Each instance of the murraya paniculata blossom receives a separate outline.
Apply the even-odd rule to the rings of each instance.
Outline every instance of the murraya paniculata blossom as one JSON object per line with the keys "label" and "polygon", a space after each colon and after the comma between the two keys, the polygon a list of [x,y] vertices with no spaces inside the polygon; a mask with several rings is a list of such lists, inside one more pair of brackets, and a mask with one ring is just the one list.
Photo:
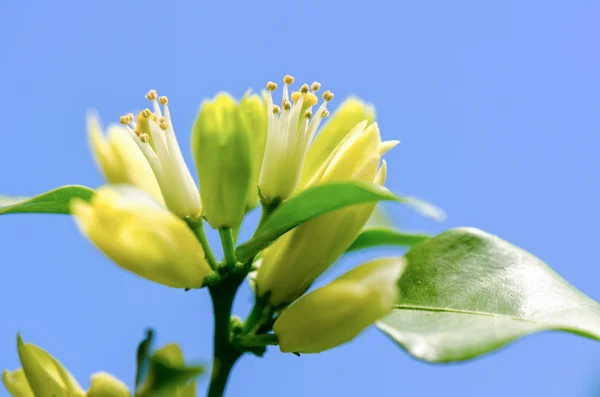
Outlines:
{"label": "murraya paniculata blossom", "polygon": [[[352,243],[358,235],[375,208],[375,204],[361,204],[330,212],[304,223],[282,236],[263,252],[260,265],[255,278],[255,286],[260,297],[268,296],[270,305],[275,308],[290,304],[304,293],[318,276],[322,274]],[[382,186],[385,181],[387,170],[385,161],[380,164],[381,156],[396,145],[397,141],[382,142],[377,124],[368,125],[366,120],[354,126],[314,173],[307,176],[305,185],[301,189],[332,181],[352,181],[371,182]]]}
{"label": "murraya paniculata blossom", "polygon": [[19,335],[17,342],[18,352],[22,368],[12,371],[4,370],[2,378],[3,382],[6,388],[13,397],[84,397],[85,393],[78,383],[66,369],[52,356],[47,352],[37,346],[30,343],[24,343]]}
{"label": "murraya paniculata blossom", "polygon": [[402,258],[385,258],[368,262],[346,273],[329,284],[302,297],[282,312],[275,322],[273,329],[279,340],[279,347],[282,352],[317,353],[330,349],[347,342],[359,335],[363,330],[390,312],[398,299],[399,292],[397,283],[406,266]]}
{"label": "murraya paniculata blossom", "polygon": [[[155,90],[150,90],[146,97],[152,104],[152,110],[146,108],[136,116],[130,113],[119,118],[123,128],[111,127],[107,142],[103,140],[95,127],[96,123],[93,119],[90,124],[90,141],[98,162],[110,183],[128,183],[139,187],[155,197],[157,196],[155,185],[147,170],[150,169],[160,190],[160,201],[164,202],[170,211],[181,217],[199,218],[202,213],[199,191],[185,162],[175,135],[167,97],[158,95]],[[125,139],[124,134],[133,140],[133,146]],[[143,156],[147,162],[140,161]]]}
{"label": "murraya paniculata blossom", "polygon": [[119,266],[140,276],[164,285],[177,288],[200,288],[211,270],[206,260],[203,248],[185,221],[175,216],[143,192],[134,188],[103,187],[98,190],[89,203],[80,199],[71,200],[71,210],[82,233],[98,248]]}
{"label": "murraya paniculata blossom", "polygon": [[289,94],[289,85],[295,81],[292,76],[286,75],[283,80],[283,90],[281,106],[274,104],[272,93],[277,87],[277,83],[269,82],[267,86],[268,130],[265,150],[259,182],[260,192],[265,204],[287,200],[295,191],[299,181],[304,159],[310,144],[323,118],[328,116],[327,104],[335,96],[329,91],[325,91],[322,96],[323,102],[314,113],[312,108],[319,102],[315,93],[320,89],[320,85],[317,81],[310,86],[303,84],[298,91]]}
{"label": "murraya paniculata blossom", "polygon": [[[251,113],[257,102],[262,102],[256,95],[245,95],[239,104],[229,94],[221,93],[212,100],[204,100],[193,128],[192,139],[192,147],[199,177],[201,199],[203,203],[204,215],[213,228],[235,228],[239,227],[246,212],[250,190],[257,190],[253,169],[255,166],[252,140],[258,138],[259,131],[255,132],[254,119]],[[258,110],[262,110],[260,104]]]}

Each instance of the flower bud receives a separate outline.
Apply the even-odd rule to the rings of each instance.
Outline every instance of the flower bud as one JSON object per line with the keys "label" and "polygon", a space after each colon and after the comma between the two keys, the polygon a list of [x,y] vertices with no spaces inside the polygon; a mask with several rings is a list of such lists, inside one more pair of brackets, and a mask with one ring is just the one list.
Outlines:
{"label": "flower bud", "polygon": [[4,371],[2,377],[3,383],[5,387],[12,397],[35,397],[32,390],[28,383],[23,369],[18,369],[12,372],[7,370]]}
{"label": "flower bud", "polygon": [[88,135],[89,143],[96,161],[108,182],[112,184],[129,184],[137,187],[149,194],[158,201],[162,203],[163,199],[157,180],[148,162],[125,127],[116,125],[110,126],[106,138],[103,134],[97,118],[93,115],[88,117]]}
{"label": "flower bud", "polygon": [[263,160],[267,134],[267,102],[257,95],[245,95],[240,102],[240,115],[245,126],[249,132],[252,161],[252,176],[246,204],[246,212],[256,207],[259,201],[258,190],[258,182]]}
{"label": "flower bud", "polygon": [[276,321],[273,328],[278,338],[281,352],[317,353],[330,349],[350,341],[357,336],[366,328],[390,312],[393,308],[399,296],[397,283],[405,267],[405,261],[400,258],[388,258],[368,262],[352,270],[325,286],[306,295],[283,311]]}
{"label": "flower bud", "polygon": [[119,266],[142,277],[161,284],[178,288],[200,288],[205,278],[211,271],[204,254],[203,248],[185,222],[163,208],[142,192],[136,189],[120,189],[105,187],[98,190],[89,203],[79,199],[71,200],[71,210],[80,229],[94,245],[102,251]]}
{"label": "flower bud", "polygon": [[367,124],[371,124],[374,120],[375,116],[375,112],[374,108],[357,98],[352,97],[345,100],[337,109],[328,121],[324,125],[312,144],[307,153],[302,171],[300,186],[304,186],[336,147],[352,130],[359,123],[367,119]]}
{"label": "flower bud", "polygon": [[[375,208],[375,204],[370,203],[352,206],[324,214],[301,225],[282,236],[263,252],[262,262],[255,279],[260,297],[270,292],[269,304],[274,308],[291,303],[307,290],[314,280],[326,270],[354,241]],[[377,125],[373,124],[365,128],[367,121],[359,124],[348,134],[314,174],[307,187],[330,181],[355,181],[372,182],[383,185],[387,170],[385,161],[377,172],[383,148],[388,149],[391,145],[386,142],[382,143]]]}
{"label": "flower bud", "polygon": [[194,126],[192,145],[200,182],[200,193],[204,208],[204,214],[209,223],[215,228],[229,227],[234,228],[240,225],[245,212],[247,198],[250,187],[252,175],[252,154],[250,148],[250,131],[240,114],[239,107],[235,100],[227,94],[218,94],[212,101],[204,101]]}
{"label": "flower bud", "polygon": [[53,357],[49,353],[35,345],[28,343],[26,345],[18,335],[17,340],[17,344],[20,361],[22,366],[22,370],[17,370],[12,372],[4,371],[3,376],[3,382],[13,397],[27,397],[31,396],[42,397],[83,397],[85,394],[77,382],[65,368]]}
{"label": "flower bud", "polygon": [[109,374],[103,372],[99,372],[91,376],[91,384],[86,396],[87,397],[130,397],[131,394],[126,385],[121,381]]}

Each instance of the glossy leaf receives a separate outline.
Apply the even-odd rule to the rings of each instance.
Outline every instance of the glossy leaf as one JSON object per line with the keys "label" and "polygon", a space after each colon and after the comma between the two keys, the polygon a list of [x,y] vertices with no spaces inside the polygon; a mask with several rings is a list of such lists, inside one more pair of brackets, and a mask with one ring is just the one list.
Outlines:
{"label": "glossy leaf", "polygon": [[537,331],[561,330],[600,340],[600,305],[579,291],[559,276],[540,260],[529,253],[497,237],[477,229],[460,228],[448,231],[426,241],[410,250],[406,255],[409,265],[399,283],[401,296],[395,311],[378,323],[378,327],[417,358],[434,362],[449,362],[469,359],[498,348],[518,338]]}
{"label": "glossy leaf", "polygon": [[337,210],[348,206],[366,203],[372,203],[385,200],[403,201],[388,190],[378,184],[358,182],[335,182],[316,186],[309,188],[294,196],[282,204],[271,214],[269,219],[259,228],[251,239],[237,248],[236,255],[241,262],[247,261],[283,234],[297,226],[309,220],[331,211]]}
{"label": "glossy leaf", "polygon": [[403,232],[387,228],[373,228],[362,231],[346,252],[348,252],[381,246],[399,246],[410,247],[421,243],[431,237],[423,234],[411,233]]}
{"label": "glossy leaf", "polygon": [[0,215],[15,213],[41,213],[70,214],[69,203],[71,199],[76,197],[89,201],[95,191],[85,186],[73,185],[69,185],[54,189],[33,197],[16,197],[0,196]]}

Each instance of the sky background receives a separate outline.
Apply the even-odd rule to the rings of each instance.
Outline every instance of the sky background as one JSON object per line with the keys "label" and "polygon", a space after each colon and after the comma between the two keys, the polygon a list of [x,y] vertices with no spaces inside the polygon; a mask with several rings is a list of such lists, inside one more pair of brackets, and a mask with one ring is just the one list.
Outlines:
{"label": "sky background", "polygon": [[[289,72],[300,82],[317,80],[337,94],[332,106],[353,93],[375,104],[383,137],[403,142],[388,155],[388,186],[395,192],[412,194],[436,203],[449,213],[444,225],[425,220],[401,207],[392,207],[394,217],[404,228],[436,233],[453,226],[477,226],[536,254],[582,291],[600,301],[600,260],[596,257],[600,197],[599,172],[600,54],[598,50],[600,4],[592,1],[305,1],[301,2],[271,1],[1,1],[0,107],[2,114],[0,154],[0,193],[29,196],[65,184],[76,183],[96,187],[103,182],[86,145],[85,112],[96,108],[106,125],[128,111],[147,107],[144,95],[150,87],[169,97],[175,128],[190,165],[189,132],[201,100],[224,89],[239,97],[249,88],[261,89],[268,80],[278,81]],[[16,331],[56,356],[86,388],[90,373],[104,369],[131,384],[134,376],[134,351],[148,325],[156,329],[159,343],[180,342],[188,359],[210,363],[212,326],[209,298],[205,290],[185,293],[145,281],[117,268],[78,233],[71,217],[56,215],[8,216],[0,218],[2,319],[0,329],[0,368],[17,368]],[[320,355],[283,355],[273,348],[264,359],[245,357],[235,368],[228,396],[482,396],[586,396],[600,365],[600,344],[571,334],[549,333],[530,336],[483,358],[456,365],[431,365],[414,360],[373,328],[350,344]],[[234,311],[243,316],[252,300],[245,285]],[[329,278],[360,261],[354,256],[330,273]],[[201,379],[199,389],[204,393],[207,377]]]}

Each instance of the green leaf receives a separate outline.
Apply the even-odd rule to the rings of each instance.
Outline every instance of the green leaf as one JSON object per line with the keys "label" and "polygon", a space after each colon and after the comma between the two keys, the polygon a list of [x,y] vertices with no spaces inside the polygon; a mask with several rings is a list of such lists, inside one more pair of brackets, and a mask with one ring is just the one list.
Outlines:
{"label": "green leaf", "polygon": [[147,371],[148,364],[150,357],[150,350],[152,345],[154,332],[151,328],[146,331],[146,338],[142,340],[138,346],[136,353],[136,367],[135,386],[138,387]]}
{"label": "green leaf", "polygon": [[371,228],[363,231],[356,239],[346,252],[387,245],[393,245],[409,247],[416,245],[430,238],[431,237],[423,234],[408,233],[386,228]]}
{"label": "green leaf", "polygon": [[73,185],[69,185],[54,189],[33,197],[16,197],[0,196],[0,215],[15,213],[45,213],[66,214],[70,213],[69,203],[71,199],[78,197],[88,202],[95,191],[85,186]]}
{"label": "green leaf", "polygon": [[142,384],[138,389],[136,396],[145,397],[164,397],[176,395],[179,393],[189,394],[195,390],[195,382],[192,380],[204,372],[204,367],[200,366],[189,366],[185,365],[180,348],[175,344],[169,344],[155,352],[149,362],[148,375]]}
{"label": "green leaf", "polygon": [[378,323],[378,327],[417,358],[433,362],[449,362],[469,359],[498,348],[518,338],[534,332],[550,330],[561,330],[600,340],[600,305],[573,287],[533,255],[497,237],[477,229],[461,228],[447,231],[416,246],[407,253],[408,268],[399,282],[401,296],[394,311]]}
{"label": "green leaf", "polygon": [[241,262],[245,262],[262,250],[283,234],[297,226],[309,220],[331,211],[337,210],[348,206],[366,203],[372,203],[384,200],[403,201],[388,190],[381,186],[372,183],[352,182],[334,182],[309,188],[294,196],[279,206],[262,225],[251,239],[237,248],[236,255]]}
{"label": "green leaf", "polygon": [[183,366],[171,364],[161,359],[153,357],[150,362],[149,375],[138,391],[136,395],[152,397],[157,396],[166,396],[171,394],[174,388],[181,387],[185,390],[189,388],[195,388],[195,386],[190,386],[189,382],[203,373],[205,369],[201,366]]}

